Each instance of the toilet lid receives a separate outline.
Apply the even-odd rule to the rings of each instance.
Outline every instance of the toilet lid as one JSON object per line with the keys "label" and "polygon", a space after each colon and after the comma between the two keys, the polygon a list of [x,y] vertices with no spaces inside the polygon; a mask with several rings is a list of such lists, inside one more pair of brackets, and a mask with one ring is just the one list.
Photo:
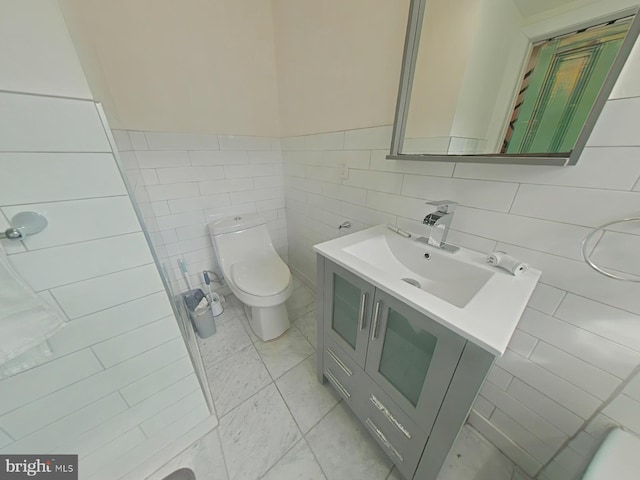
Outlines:
{"label": "toilet lid", "polygon": [[231,273],[233,280],[238,288],[249,294],[259,296],[271,296],[279,293],[283,291],[288,287],[290,280],[290,272],[286,264],[276,254],[271,257],[262,257],[236,263],[231,266]]}

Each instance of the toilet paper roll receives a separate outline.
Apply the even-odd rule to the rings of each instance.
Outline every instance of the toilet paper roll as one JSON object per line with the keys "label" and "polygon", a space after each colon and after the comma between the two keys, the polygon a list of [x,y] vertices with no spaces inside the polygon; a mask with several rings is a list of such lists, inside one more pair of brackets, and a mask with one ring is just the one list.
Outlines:
{"label": "toilet paper roll", "polygon": [[217,316],[223,313],[223,309],[222,305],[221,300],[218,294],[212,291],[211,296],[211,306],[212,312],[214,316]]}
{"label": "toilet paper roll", "polygon": [[505,252],[501,251],[497,251],[487,255],[487,263],[503,269],[515,276],[519,275],[528,270],[529,266],[525,263],[519,261]]}

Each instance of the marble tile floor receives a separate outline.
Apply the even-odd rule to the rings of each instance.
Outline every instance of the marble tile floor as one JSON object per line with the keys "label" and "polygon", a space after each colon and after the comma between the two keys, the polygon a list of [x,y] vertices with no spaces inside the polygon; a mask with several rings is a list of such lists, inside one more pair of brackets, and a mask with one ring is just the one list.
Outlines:
{"label": "marble tile floor", "polygon": [[[315,375],[315,295],[296,280],[296,289],[287,304],[292,326],[284,335],[270,342],[262,342],[252,333],[240,302],[233,296],[226,298],[224,313],[217,318],[217,334],[199,342],[219,422],[219,426],[150,476],[149,480],[161,480],[178,468],[191,468],[198,480],[403,480],[391,462],[329,385],[319,385]],[[528,479],[509,460],[470,427],[466,426],[460,435],[437,480],[524,480]]]}

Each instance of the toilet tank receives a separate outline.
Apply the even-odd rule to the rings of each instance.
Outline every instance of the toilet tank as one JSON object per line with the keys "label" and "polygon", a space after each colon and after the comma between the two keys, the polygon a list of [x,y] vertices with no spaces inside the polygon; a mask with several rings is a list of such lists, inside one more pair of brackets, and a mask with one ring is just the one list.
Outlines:
{"label": "toilet tank", "polygon": [[217,261],[222,270],[226,270],[225,265],[229,266],[236,262],[275,253],[268,230],[265,219],[257,214],[244,214],[219,220],[209,224],[209,230],[211,235]]}
{"label": "toilet tank", "polygon": [[637,480],[640,476],[640,438],[629,432],[616,428],[609,433],[591,461],[582,479],[583,480]]}

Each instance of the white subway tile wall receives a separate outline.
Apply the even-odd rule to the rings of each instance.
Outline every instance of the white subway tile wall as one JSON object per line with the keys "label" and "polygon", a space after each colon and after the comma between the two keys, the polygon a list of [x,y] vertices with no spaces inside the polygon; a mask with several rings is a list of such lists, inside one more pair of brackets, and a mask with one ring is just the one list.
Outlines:
{"label": "white subway tile wall", "polygon": [[[593,271],[581,260],[580,243],[583,237],[601,223],[638,214],[640,170],[638,139],[626,127],[619,130],[617,115],[623,115],[627,126],[640,116],[640,98],[611,99],[577,166],[565,168],[397,161],[386,160],[391,132],[390,126],[282,139],[284,178],[290,266],[308,285],[315,285],[314,244],[381,223],[394,224],[416,232],[428,233],[420,221],[429,210],[426,201],[448,198],[459,202],[449,238],[454,243],[484,252],[498,248],[507,251],[544,272],[507,352],[492,370],[469,421],[532,476],[542,470],[548,480],[577,479],[605,430],[589,426],[598,419],[600,425],[622,424],[640,434],[638,380],[619,393],[640,363],[640,285],[613,281]],[[639,239],[637,227],[626,232],[636,235],[607,235],[600,240],[594,253],[609,266],[640,274],[640,266],[629,260]],[[347,219],[353,226],[348,231],[337,227]]]}
{"label": "white subway tile wall", "polygon": [[[48,340],[53,354],[36,367],[0,380],[0,453],[79,453],[83,478],[119,478],[205,422],[218,423],[210,416],[172,310],[93,102],[40,96],[0,93],[0,227],[8,228],[8,220],[21,211],[35,211],[47,216],[50,225],[41,233],[19,242],[2,240],[12,264],[33,289],[59,309],[68,321],[65,327]],[[120,141],[138,145],[141,138],[118,135]],[[137,167],[137,158],[129,155],[122,159],[127,167]],[[182,399],[188,399],[191,411],[182,410]]]}
{"label": "white subway tile wall", "polygon": [[[177,293],[187,290],[187,285],[177,265],[178,258],[185,261],[192,286],[204,288],[202,271],[216,269],[215,256],[208,230],[208,223],[229,216],[246,213],[257,213],[265,218],[275,248],[284,260],[288,261],[287,234],[284,197],[283,162],[279,139],[261,137],[201,135],[153,132],[113,131],[124,163],[129,182],[135,189],[136,198],[160,261],[165,265],[172,288]],[[220,290],[221,284],[215,284],[214,288]],[[320,158],[316,165],[323,164]]]}

